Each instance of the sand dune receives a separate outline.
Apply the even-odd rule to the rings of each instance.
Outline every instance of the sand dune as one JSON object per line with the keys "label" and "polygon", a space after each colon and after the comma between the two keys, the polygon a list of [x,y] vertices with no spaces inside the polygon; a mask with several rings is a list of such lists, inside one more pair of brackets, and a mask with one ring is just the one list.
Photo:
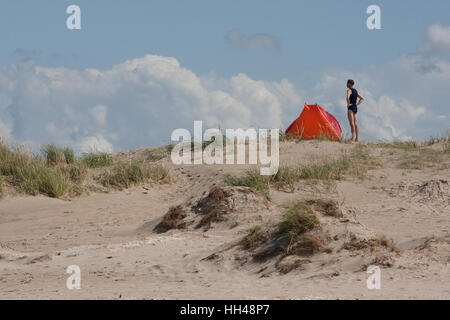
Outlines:
{"label": "sand dune", "polygon": [[[450,155],[437,162],[417,167],[404,165],[405,159],[418,165],[417,153],[368,143],[363,146],[368,154],[369,171],[364,179],[350,176],[328,183],[317,183],[306,180],[297,181],[293,190],[279,190],[271,186],[269,197],[248,187],[228,185],[224,180],[228,175],[243,176],[249,165],[194,165],[174,166],[167,157],[156,161],[170,168],[176,180],[166,185],[146,184],[121,191],[85,194],[67,201],[40,196],[9,194],[0,200],[0,298],[39,299],[346,299],[450,299]],[[274,224],[280,220],[287,204],[300,199],[325,199],[336,204],[340,214],[330,215],[311,204],[322,226],[309,234],[323,243],[308,251],[301,247],[295,254],[274,253],[258,259],[277,245],[270,241],[252,250],[243,249],[241,241],[251,227]],[[280,165],[295,166],[340,157],[342,153],[359,147],[353,144],[319,141],[283,142],[280,147]],[[66,289],[66,267],[77,264],[81,270],[81,290]],[[381,290],[369,290],[366,285],[368,265],[381,267]],[[119,159],[142,158],[148,148],[121,152],[114,156]],[[370,166],[370,160],[378,161],[378,165]]]}

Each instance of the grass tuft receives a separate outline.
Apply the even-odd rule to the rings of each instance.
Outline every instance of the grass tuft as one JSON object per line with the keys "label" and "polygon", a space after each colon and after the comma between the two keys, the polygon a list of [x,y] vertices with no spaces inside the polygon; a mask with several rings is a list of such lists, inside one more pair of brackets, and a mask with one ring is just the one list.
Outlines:
{"label": "grass tuft", "polygon": [[327,247],[322,239],[318,236],[310,233],[320,226],[320,222],[316,214],[309,204],[303,200],[299,200],[288,205],[279,223],[275,225],[271,224],[267,224],[260,226],[255,226],[247,231],[247,235],[242,239],[240,243],[243,249],[254,251],[254,259],[258,261],[263,261],[268,259],[277,255],[282,255],[280,260],[289,255],[297,255],[302,256],[307,255],[311,255],[317,252],[331,252],[331,249]]}
{"label": "grass tuft", "polygon": [[293,203],[288,207],[286,212],[284,213],[283,218],[279,225],[278,234],[281,235],[289,235],[291,241],[295,241],[302,235],[307,232],[312,230],[320,224],[318,219],[315,213],[309,205],[304,201],[298,201]]}

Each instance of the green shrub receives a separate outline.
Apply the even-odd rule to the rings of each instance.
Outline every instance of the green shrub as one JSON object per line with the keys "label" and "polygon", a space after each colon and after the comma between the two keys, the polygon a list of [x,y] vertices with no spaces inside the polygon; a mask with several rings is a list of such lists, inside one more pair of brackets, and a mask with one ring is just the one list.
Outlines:
{"label": "green shrub", "polygon": [[44,163],[31,159],[27,162],[24,162],[22,166],[14,167],[11,168],[11,176],[13,184],[16,188],[32,195],[36,195],[40,193],[45,194],[49,196],[58,198],[64,195],[70,188],[70,179],[57,167],[47,167]]}

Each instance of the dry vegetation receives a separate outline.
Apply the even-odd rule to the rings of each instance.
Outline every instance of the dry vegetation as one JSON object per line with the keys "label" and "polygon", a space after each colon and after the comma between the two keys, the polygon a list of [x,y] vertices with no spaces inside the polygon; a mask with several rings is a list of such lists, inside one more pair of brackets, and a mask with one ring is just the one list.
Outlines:
{"label": "dry vegetation", "polygon": [[186,227],[186,223],[184,219],[186,215],[182,206],[179,205],[177,206],[170,207],[168,212],[164,215],[162,221],[154,228],[154,232],[159,233],[163,233],[168,231],[172,229],[182,229]]}
{"label": "dry vegetation", "polygon": [[[194,216],[198,218],[194,225],[194,229],[198,229],[203,228],[203,231],[207,231],[211,228],[213,223],[218,223],[227,221],[227,217],[233,210],[232,200],[230,198],[232,194],[223,188],[215,186],[211,188],[207,196],[201,198],[194,206],[189,206],[188,211],[192,212]],[[158,233],[162,233],[172,229],[182,229],[195,222],[191,220],[188,223],[185,219],[187,216],[186,209],[179,205],[177,206],[171,207],[163,217],[162,221],[155,227],[154,231]]]}
{"label": "dry vegetation", "polygon": [[354,250],[365,250],[376,251],[378,248],[383,247],[389,250],[394,252],[398,252],[398,250],[394,245],[392,241],[384,236],[379,236],[379,237],[375,239],[363,240],[355,240],[345,243],[342,247],[342,249],[351,251]]}

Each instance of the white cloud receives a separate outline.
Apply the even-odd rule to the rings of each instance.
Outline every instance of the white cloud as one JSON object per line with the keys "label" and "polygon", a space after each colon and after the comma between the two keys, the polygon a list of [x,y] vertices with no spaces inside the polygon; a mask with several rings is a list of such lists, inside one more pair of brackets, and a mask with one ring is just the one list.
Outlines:
{"label": "white cloud", "polygon": [[116,150],[140,147],[169,142],[171,131],[179,127],[192,129],[194,120],[204,120],[205,126],[214,127],[221,125],[225,128],[249,127],[250,126],[279,128],[282,123],[283,108],[292,108],[300,100],[289,81],[283,80],[279,83],[254,80],[243,74],[228,78],[222,78],[212,75],[201,78],[191,71],[181,66],[175,58],[147,55],[141,58],[130,60],[104,71],[89,69],[81,71],[64,68],[53,68],[38,66],[29,61],[17,65],[13,65],[0,71],[0,82],[6,83],[0,87],[0,96],[5,98],[0,105],[0,118],[9,120],[2,126],[9,129],[2,130],[19,141],[29,141],[34,146],[51,141],[61,145],[75,145],[81,149],[95,145]]}
{"label": "white cloud", "polygon": [[280,51],[280,41],[278,37],[268,34],[264,33],[264,34],[243,35],[239,30],[235,29],[228,32],[225,36],[225,41],[232,46],[237,48],[249,50],[266,51]]}

